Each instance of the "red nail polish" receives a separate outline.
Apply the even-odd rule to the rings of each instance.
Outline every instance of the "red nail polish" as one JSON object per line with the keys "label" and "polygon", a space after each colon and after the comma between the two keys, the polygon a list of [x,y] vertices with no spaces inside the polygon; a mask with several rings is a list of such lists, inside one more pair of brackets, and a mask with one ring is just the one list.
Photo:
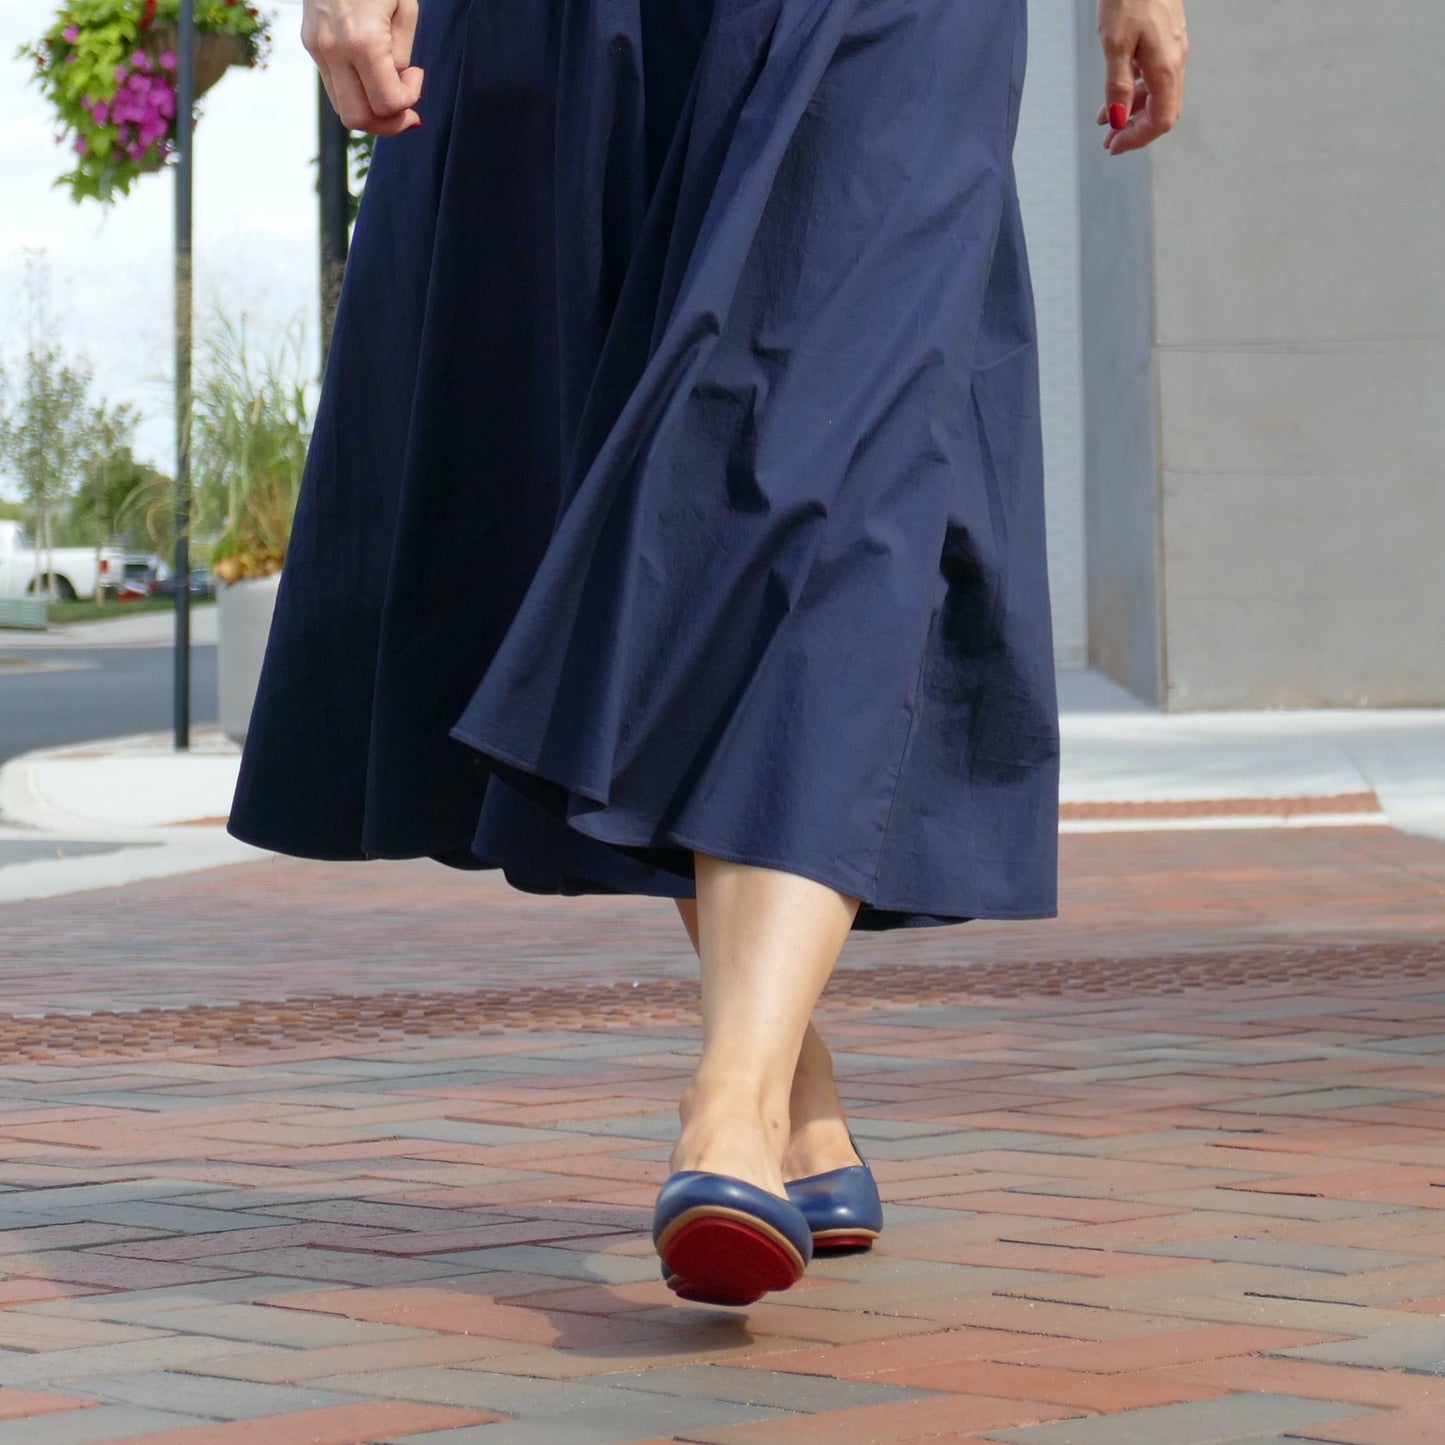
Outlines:
{"label": "red nail polish", "polygon": [[1117,102],[1110,105],[1108,109],[1109,122],[1113,130],[1123,129],[1129,118],[1128,106],[1121,102]]}

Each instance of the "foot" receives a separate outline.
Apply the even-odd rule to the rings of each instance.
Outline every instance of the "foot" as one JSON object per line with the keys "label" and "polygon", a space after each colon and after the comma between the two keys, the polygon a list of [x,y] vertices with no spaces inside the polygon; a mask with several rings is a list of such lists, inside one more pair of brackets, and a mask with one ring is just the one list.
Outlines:
{"label": "foot", "polygon": [[696,1078],[686,1088],[680,1107],[681,1133],[669,1161],[671,1171],[698,1170],[743,1180],[781,1198],[786,1198],[782,1165],[782,1154],[787,1131],[786,1113],[780,1107],[770,1109],[759,1103],[754,1092],[744,1087],[733,1087],[724,1081],[703,1081]]}
{"label": "foot", "polygon": [[839,1117],[812,1120],[793,1130],[783,1164],[783,1173],[786,1180],[799,1180],[849,1166],[857,1166],[863,1162],[852,1143],[846,1122],[839,1111]]}
{"label": "foot", "polygon": [[746,1306],[770,1291],[787,1289],[800,1280],[812,1256],[814,1227],[798,1205],[736,1179],[709,1173],[677,1173],[664,1184],[655,1204],[652,1233],[668,1287],[683,1299],[713,1304]]}
{"label": "foot", "polygon": [[835,1080],[831,1055],[816,1029],[809,1024],[793,1079],[789,1104],[791,1131],[783,1162],[784,1177],[790,1181],[862,1163],[851,1141],[847,1121]]}

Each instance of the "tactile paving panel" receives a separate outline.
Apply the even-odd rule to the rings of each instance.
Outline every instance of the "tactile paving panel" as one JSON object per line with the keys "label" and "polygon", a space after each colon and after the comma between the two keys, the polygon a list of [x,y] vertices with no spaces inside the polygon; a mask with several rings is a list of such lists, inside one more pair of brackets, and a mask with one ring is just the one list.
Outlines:
{"label": "tactile paving panel", "polygon": [[[654,979],[633,984],[432,991],[390,991],[366,994],[317,993],[264,1002],[0,1017],[0,1048],[9,1059],[41,1062],[291,1047],[321,1041],[371,1043],[393,1038],[466,1036],[490,1032],[690,1025],[696,1021],[696,983],[689,979]],[[1424,939],[1384,943],[1256,948],[1231,952],[1186,952],[1154,956],[941,965],[925,964],[839,970],[829,984],[821,1006],[825,1012],[966,1002],[971,999],[1077,996],[1090,1000],[1153,997],[1206,991],[1213,997],[1266,984],[1355,985],[1416,980],[1445,983],[1445,943]]]}

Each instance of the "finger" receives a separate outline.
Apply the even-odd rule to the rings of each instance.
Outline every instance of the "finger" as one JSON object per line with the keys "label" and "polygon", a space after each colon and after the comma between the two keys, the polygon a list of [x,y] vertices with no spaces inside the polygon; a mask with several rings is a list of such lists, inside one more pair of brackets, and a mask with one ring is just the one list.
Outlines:
{"label": "finger", "polygon": [[[1136,80],[1133,97],[1130,107],[1130,114],[1132,115],[1143,107],[1147,99],[1147,91],[1141,82]],[[1096,124],[1101,125],[1109,123],[1108,104],[1100,107],[1096,115]]]}
{"label": "finger", "polygon": [[325,86],[341,121],[348,129],[368,131],[377,135],[393,135],[420,123],[420,119],[414,109],[406,108],[396,114],[380,115],[372,109],[360,76],[353,67],[343,63],[330,65],[324,75]]}
{"label": "finger", "polygon": [[1147,99],[1125,149],[1135,149],[1154,140],[1173,129],[1182,111],[1183,87],[1187,42],[1171,38],[1161,43],[1143,43],[1136,57]]}
{"label": "finger", "polygon": [[1106,65],[1104,113],[1110,124],[1117,130],[1124,125],[1134,99],[1135,83],[1134,62],[1137,39],[1136,33],[1119,29],[1103,34],[1102,39]]}
{"label": "finger", "polygon": [[1112,154],[1121,154],[1141,149],[1159,138],[1173,128],[1174,122],[1156,102],[1156,98],[1151,93],[1143,108],[1134,115],[1123,130],[1111,132],[1106,139],[1106,145]]}
{"label": "finger", "polygon": [[417,0],[401,0],[392,17],[391,25],[393,57],[398,73],[404,72],[411,68],[411,57],[418,14]]}
{"label": "finger", "polygon": [[364,91],[371,112],[380,117],[395,115],[414,105],[420,96],[421,70],[413,67],[403,73],[399,72],[394,58],[390,31],[372,31],[351,48],[348,57]]}

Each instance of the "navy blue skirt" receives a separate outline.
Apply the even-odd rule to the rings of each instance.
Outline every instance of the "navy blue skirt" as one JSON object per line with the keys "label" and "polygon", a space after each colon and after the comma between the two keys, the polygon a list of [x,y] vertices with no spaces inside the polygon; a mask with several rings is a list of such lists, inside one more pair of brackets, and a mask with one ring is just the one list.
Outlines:
{"label": "navy blue skirt", "polygon": [[1058,735],[1049,614],[1034,313],[1011,159],[1026,48],[1026,0],[422,0],[414,60],[425,68],[422,129],[378,142],[354,234],[302,490],[229,827],[237,837],[275,851],[329,859],[427,856],[458,866],[499,868],[523,890],[692,895],[694,851],[805,875],[860,899],[859,929],[1052,915],[1056,908]]}

